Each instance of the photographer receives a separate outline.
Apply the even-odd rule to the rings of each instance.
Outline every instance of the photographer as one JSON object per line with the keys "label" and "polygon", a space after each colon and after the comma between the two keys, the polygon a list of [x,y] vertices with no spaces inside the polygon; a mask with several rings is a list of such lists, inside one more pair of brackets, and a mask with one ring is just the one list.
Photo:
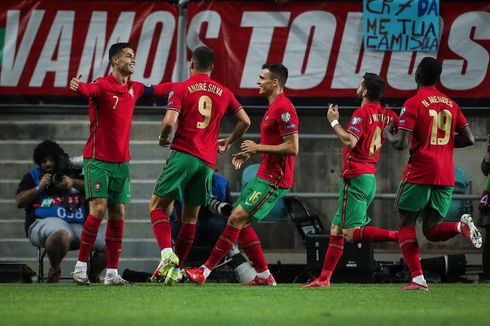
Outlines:
{"label": "photographer", "polygon": [[[34,164],[39,165],[24,176],[18,187],[15,199],[18,208],[24,208],[26,213],[25,226],[26,235],[34,246],[45,247],[50,263],[50,267],[47,279],[47,283],[58,283],[61,272],[60,265],[68,250],[78,250],[80,243],[80,238],[87,211],[83,194],[84,188],[84,182],[80,172],[69,167],[69,159],[61,147],[54,141],[46,140],[36,146],[33,156]],[[92,260],[92,279],[97,280],[100,273],[105,266],[105,245],[102,230],[94,248],[95,253]]]}
{"label": "photographer", "polygon": [[484,187],[479,207],[480,212],[479,216],[477,220],[477,224],[485,230],[485,238],[483,246],[482,260],[483,268],[483,273],[481,279],[484,281],[490,281],[490,212],[490,198],[489,200],[490,192],[490,135],[488,135],[487,140],[487,145],[486,152],[483,159],[481,163],[481,170],[485,177]]}

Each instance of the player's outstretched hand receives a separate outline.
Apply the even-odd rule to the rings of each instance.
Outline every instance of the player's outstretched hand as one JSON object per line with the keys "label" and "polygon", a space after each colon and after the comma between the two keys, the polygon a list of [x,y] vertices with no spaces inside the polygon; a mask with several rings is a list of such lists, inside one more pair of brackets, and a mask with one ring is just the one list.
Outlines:
{"label": "player's outstretched hand", "polygon": [[339,116],[338,105],[336,105],[330,104],[327,113],[327,118],[330,123],[335,120],[338,120],[339,118]]}
{"label": "player's outstretched hand", "polygon": [[73,91],[77,91],[78,87],[79,87],[80,79],[82,76],[82,74],[81,74],[77,77],[73,77],[70,82],[70,89]]}
{"label": "player's outstretched hand", "polygon": [[233,154],[232,163],[235,169],[238,170],[240,169],[243,163],[251,157],[250,155],[243,152],[238,152],[240,153]]}
{"label": "player's outstretched hand", "polygon": [[229,143],[228,145],[227,139],[219,139],[218,142],[218,153],[221,154],[226,153],[229,149],[231,145]]}
{"label": "player's outstretched hand", "polygon": [[258,144],[251,140],[246,140],[242,142],[241,147],[242,153],[250,155],[255,154],[258,150]]}

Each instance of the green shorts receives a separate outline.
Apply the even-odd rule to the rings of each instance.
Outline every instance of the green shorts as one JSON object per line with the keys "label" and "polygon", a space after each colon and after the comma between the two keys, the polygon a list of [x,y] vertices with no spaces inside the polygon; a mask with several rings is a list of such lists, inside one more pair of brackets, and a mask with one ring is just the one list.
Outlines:
{"label": "green shorts", "polygon": [[117,163],[113,163],[101,161],[94,159],[84,159],[83,163],[85,186],[85,192],[87,200],[98,198],[107,198],[110,204],[126,204],[131,201],[131,197],[129,173],[129,162]]}
{"label": "green shorts", "polygon": [[289,189],[276,187],[273,183],[257,177],[256,175],[245,187],[242,191],[239,198],[235,202],[233,206],[236,207],[239,205],[251,215],[252,221],[256,222],[264,219],[282,197],[289,192]]}
{"label": "green shorts", "polygon": [[180,151],[173,151],[170,156],[166,166],[161,173],[156,183],[153,193],[160,197],[172,198],[191,206],[196,206],[207,205],[211,198],[212,180],[213,169],[208,166],[200,159],[190,154]]}
{"label": "green shorts", "polygon": [[371,219],[367,214],[367,210],[374,198],[376,191],[376,178],[374,174],[365,174],[349,179],[342,179],[341,182],[338,203],[338,208],[331,223],[344,229],[364,226],[370,223]]}
{"label": "green shorts", "polygon": [[401,182],[398,191],[397,197],[395,201],[395,208],[412,212],[420,212],[427,208],[432,208],[438,211],[442,218],[446,216],[451,205],[452,194],[454,187],[450,186],[427,185],[417,184],[413,184]]}

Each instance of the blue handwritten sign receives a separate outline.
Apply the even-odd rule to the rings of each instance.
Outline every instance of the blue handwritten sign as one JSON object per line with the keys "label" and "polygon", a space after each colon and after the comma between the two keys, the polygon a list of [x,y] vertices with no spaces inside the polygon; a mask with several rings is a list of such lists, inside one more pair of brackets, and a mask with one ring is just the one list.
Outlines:
{"label": "blue handwritten sign", "polygon": [[432,52],[437,51],[439,44],[439,0],[364,0],[363,7],[364,45],[366,49],[382,51],[423,51]]}

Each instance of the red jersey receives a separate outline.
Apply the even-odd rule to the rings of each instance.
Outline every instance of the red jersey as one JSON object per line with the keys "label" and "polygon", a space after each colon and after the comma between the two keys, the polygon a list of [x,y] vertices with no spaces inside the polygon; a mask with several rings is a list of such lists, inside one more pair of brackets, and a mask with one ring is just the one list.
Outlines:
{"label": "red jersey", "polygon": [[348,124],[347,131],[356,137],[358,141],[355,147],[350,149],[345,145],[343,149],[343,160],[342,177],[349,179],[364,174],[374,174],[376,171],[376,164],[379,159],[381,147],[384,144],[383,129],[393,121],[396,128],[398,125],[398,116],[391,110],[381,106],[379,102],[368,102],[354,112]]}
{"label": "red jersey", "polygon": [[130,161],[129,143],[130,133],[135,104],[138,99],[145,95],[152,95],[157,94],[162,95],[169,91],[172,83],[165,83],[155,86],[146,86],[141,83],[129,80],[124,86],[111,74],[104,77],[96,79],[93,83],[89,84],[80,82],[77,92],[89,98],[89,106],[90,134],[84,150],[83,158],[93,158],[101,161],[118,163]]}
{"label": "red jersey", "polygon": [[170,148],[188,153],[200,159],[207,165],[214,169],[217,159],[217,143],[221,121],[223,117],[226,113],[234,113],[242,108],[241,104],[237,101],[231,91],[210,78],[207,73],[194,75],[184,82],[174,84],[173,90],[169,95],[168,104],[167,106],[169,110],[175,110],[179,112],[178,121],[178,126]]}
{"label": "red jersey", "polygon": [[[285,95],[281,92],[269,106],[263,118],[260,126],[261,144],[268,145],[278,145],[282,143],[282,138],[290,134],[297,133],[299,129],[297,113],[293,105]],[[278,155],[266,153],[262,153],[262,160],[258,171],[257,176],[268,181],[275,183],[279,187],[288,189],[292,187],[294,175],[295,155]]]}
{"label": "red jersey", "polygon": [[457,103],[440,92],[432,85],[418,90],[417,94],[406,101],[400,115],[399,128],[407,130],[412,132],[410,151],[410,159],[405,167],[402,179],[410,183],[419,184],[454,186],[454,166],[453,155],[455,131],[469,124],[468,123]]}

